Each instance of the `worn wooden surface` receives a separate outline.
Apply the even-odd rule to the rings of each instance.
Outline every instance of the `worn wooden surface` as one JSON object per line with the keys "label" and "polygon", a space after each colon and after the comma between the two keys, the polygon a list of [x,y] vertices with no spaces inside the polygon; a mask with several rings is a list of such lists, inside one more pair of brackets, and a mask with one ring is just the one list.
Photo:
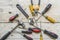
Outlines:
{"label": "worn wooden surface", "polygon": [[[27,20],[20,11],[16,8],[16,4],[20,4],[23,8],[28,14],[31,18],[32,17],[29,9],[30,0],[0,0],[0,38],[9,31],[17,25],[17,23],[2,23],[4,22],[8,22],[9,21],[9,17],[11,17],[13,15],[17,14],[18,12],[19,16],[17,19],[21,20],[25,22],[29,22]],[[55,19],[57,22],[60,22],[60,0],[41,0],[40,13],[46,6],[46,4],[47,6],[50,2],[52,5],[51,9],[44,15],[48,15]],[[55,33],[58,34],[59,38],[58,36],[58,39],[55,40],[60,40],[60,23],[54,23],[56,24],[49,23],[43,23],[45,22],[50,22],[48,21],[43,17],[42,16],[39,20],[38,22],[40,21],[43,22],[42,24],[41,22],[42,26],[42,29],[46,29]],[[27,40],[20,34],[16,33],[12,33],[6,40]],[[35,40],[40,40],[39,37],[40,39],[40,34],[33,33],[32,35],[28,35],[30,36]],[[48,37],[48,36],[43,33],[43,36],[44,40],[54,40]],[[27,28],[30,27],[34,27],[32,26],[31,26],[27,23],[25,23],[25,24]],[[21,32],[23,29],[16,28],[18,29],[15,30]],[[40,23],[39,22],[38,25],[38,27],[40,27]],[[35,4],[36,3],[39,1],[35,0]],[[10,15],[9,12],[12,12]],[[36,16],[36,18],[37,18],[37,17]],[[27,24],[28,24],[28,25],[27,26]]]}

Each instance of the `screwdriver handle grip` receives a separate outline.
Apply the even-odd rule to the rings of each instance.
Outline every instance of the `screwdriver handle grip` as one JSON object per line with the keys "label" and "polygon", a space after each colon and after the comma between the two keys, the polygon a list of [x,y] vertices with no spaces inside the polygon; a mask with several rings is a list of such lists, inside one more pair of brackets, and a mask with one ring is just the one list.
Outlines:
{"label": "screwdriver handle grip", "polygon": [[22,31],[22,33],[28,34],[32,34],[32,31]]}
{"label": "screwdriver handle grip", "polygon": [[12,21],[18,17],[18,14],[14,15],[16,16],[11,16],[9,19],[9,21]]}
{"label": "screwdriver handle grip", "polygon": [[52,5],[50,4],[49,3],[43,11],[42,14],[43,15],[50,9]]}
{"label": "screwdriver handle grip", "polygon": [[56,22],[55,19],[52,18],[48,16],[45,16],[46,19],[52,23],[55,23]]}
{"label": "screwdriver handle grip", "polygon": [[29,40],[34,40],[32,38],[24,34],[23,36]]}
{"label": "screwdriver handle grip", "polygon": [[21,6],[22,5],[16,4],[16,6],[21,12],[28,20],[29,16],[24,10]]}
{"label": "screwdriver handle grip", "polygon": [[31,28],[27,29],[29,30],[36,33],[40,33],[42,31],[38,28]]}
{"label": "screwdriver handle grip", "polygon": [[4,40],[8,38],[7,37],[12,33],[10,32],[9,32],[5,34],[0,40]]}
{"label": "screwdriver handle grip", "polygon": [[40,36],[40,40],[43,40],[43,36],[41,32]]}
{"label": "screwdriver handle grip", "polygon": [[52,38],[57,39],[58,37],[58,35],[52,32],[50,32],[46,30],[44,30],[44,33],[48,35]]}

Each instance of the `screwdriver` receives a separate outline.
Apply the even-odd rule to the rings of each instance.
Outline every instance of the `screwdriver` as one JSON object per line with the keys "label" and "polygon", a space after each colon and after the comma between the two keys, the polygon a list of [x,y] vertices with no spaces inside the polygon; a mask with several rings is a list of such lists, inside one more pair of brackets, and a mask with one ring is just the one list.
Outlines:
{"label": "screwdriver", "polygon": [[28,34],[32,34],[32,31],[28,31],[30,30],[26,31],[22,31],[22,33]]}
{"label": "screwdriver", "polygon": [[9,20],[10,21],[11,21],[15,20],[18,16],[18,14],[15,15],[10,17]]}
{"label": "screwdriver", "polygon": [[[33,26],[34,22],[32,22],[32,19],[34,18],[29,18],[29,15],[27,14],[21,6],[22,5],[16,4],[16,6],[22,13],[27,19],[29,19],[31,25],[32,24]],[[31,20],[30,21],[30,19],[31,19]]]}
{"label": "screwdriver", "polygon": [[40,33],[42,31],[38,28],[28,28],[28,30],[33,32],[36,33]]}
{"label": "screwdriver", "polygon": [[57,39],[58,37],[59,36],[54,33],[46,30],[43,31],[43,32],[48,35],[53,39]]}
{"label": "screwdriver", "polygon": [[43,40],[43,36],[41,31],[40,36],[40,40]]}
{"label": "screwdriver", "polygon": [[24,37],[29,40],[33,40],[34,39],[30,37],[25,34],[18,32],[16,32],[22,35]]}
{"label": "screwdriver", "polygon": [[56,22],[54,18],[53,20],[53,18],[48,16],[44,16],[44,14],[48,11],[51,6],[51,4],[50,4],[44,9],[46,10],[43,10],[42,14],[49,22],[54,23]]}
{"label": "screwdriver", "polygon": [[[24,29],[28,29],[28,31],[26,31],[26,34],[28,34],[28,32],[40,33],[42,31],[38,28],[24,28]],[[18,27],[21,29],[23,29],[23,28]]]}
{"label": "screwdriver", "polygon": [[46,7],[42,12],[42,16],[43,15],[50,10],[50,9],[52,5],[52,4],[49,3]]}
{"label": "screwdriver", "polygon": [[56,20],[49,16],[44,16],[46,19],[52,23],[55,23],[56,21]]}
{"label": "screwdriver", "polygon": [[48,35],[49,36],[53,39],[53,38],[56,39],[58,38],[58,35],[52,32],[45,30],[43,30],[44,34]]}
{"label": "screwdriver", "polygon": [[22,13],[28,20],[29,16],[24,10],[21,6],[22,5],[16,4],[16,6]]}
{"label": "screwdriver", "polygon": [[[43,32],[43,33],[49,36],[53,39],[57,39],[58,37],[58,35],[52,32],[45,30],[44,30],[40,28],[38,28],[35,26],[37,28],[28,28],[28,30],[36,33],[41,33],[42,30]],[[41,35],[40,34],[40,36],[41,36]],[[42,38],[41,37],[41,39],[42,39]]]}
{"label": "screwdriver", "polygon": [[[42,14],[36,21],[38,21],[40,17],[44,15],[48,10],[49,12],[49,8],[50,9],[52,5],[49,3],[42,12]],[[37,12],[40,14],[41,14],[41,13]]]}
{"label": "screwdriver", "polygon": [[[54,39],[57,39],[58,37],[58,35],[52,32],[45,30],[44,30],[40,28],[38,29],[44,32],[44,34],[45,34],[49,36]],[[37,26],[33,25],[34,27],[39,28]]]}
{"label": "screwdriver", "polygon": [[[43,40],[42,30],[40,33],[40,40]],[[40,24],[40,29],[42,26],[41,25],[41,21]]]}

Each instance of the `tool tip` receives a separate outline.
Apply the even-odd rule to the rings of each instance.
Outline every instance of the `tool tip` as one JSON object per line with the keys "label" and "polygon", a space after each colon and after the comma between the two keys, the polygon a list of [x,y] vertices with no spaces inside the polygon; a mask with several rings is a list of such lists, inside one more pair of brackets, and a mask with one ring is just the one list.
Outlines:
{"label": "tool tip", "polygon": [[19,6],[19,4],[16,4],[16,6]]}

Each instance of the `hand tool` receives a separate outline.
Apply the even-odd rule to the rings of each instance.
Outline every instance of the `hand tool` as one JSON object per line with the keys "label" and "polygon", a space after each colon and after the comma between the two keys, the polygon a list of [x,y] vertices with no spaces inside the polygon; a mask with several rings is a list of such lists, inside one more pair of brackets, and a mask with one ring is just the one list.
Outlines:
{"label": "hand tool", "polygon": [[[17,20],[18,24],[17,26],[7,33],[3,36],[0,40],[4,40],[7,39],[10,34],[16,29],[17,29],[20,24],[19,20]],[[24,27],[23,26],[23,28],[24,28]]]}
{"label": "hand tool", "polygon": [[36,33],[40,33],[42,31],[38,28],[28,28],[28,30]]}
{"label": "hand tool", "polygon": [[[33,32],[38,33],[42,31],[38,29],[40,28],[35,27],[37,28],[29,28],[27,29]],[[30,17],[29,24],[33,26],[34,25],[34,21],[36,23],[36,21],[33,20],[36,20],[31,18]]]}
{"label": "hand tool", "polygon": [[30,30],[26,31],[22,31],[22,33],[28,34],[32,34],[32,31],[28,31]]}
{"label": "hand tool", "polygon": [[[17,4],[16,7],[21,11],[23,15],[28,19],[29,18],[29,21],[32,21],[33,18],[29,18],[29,15],[22,8],[21,5]],[[34,22],[32,22],[32,24],[34,24]],[[31,24],[31,22],[30,23]],[[30,19],[31,19],[31,20]]]}
{"label": "hand tool", "polygon": [[[48,4],[46,8],[42,11],[42,17],[43,16],[49,21],[52,23],[55,23],[56,22],[55,19],[52,18],[48,16],[44,16],[45,13],[50,9],[52,5],[50,4]],[[40,16],[37,20],[41,17],[41,16]],[[39,12],[39,14],[40,14],[40,13]]]}
{"label": "hand tool", "polygon": [[59,36],[55,34],[55,33],[47,31],[48,30],[44,30],[44,33],[48,35],[53,39],[57,39],[58,37]]}
{"label": "hand tool", "polygon": [[11,21],[15,20],[18,16],[18,14],[15,15],[10,17],[9,20],[10,21]]}
{"label": "hand tool", "polygon": [[50,7],[51,9],[52,4],[49,3],[42,12],[42,13],[37,12],[41,15],[36,21],[38,21],[39,20],[41,16],[43,16],[48,10],[49,12]]}
{"label": "hand tool", "polygon": [[34,39],[30,37],[25,34],[18,32],[16,32],[20,34],[28,40],[32,40]]}
{"label": "hand tool", "polygon": [[42,31],[43,31],[43,33],[47,35],[53,39],[57,39],[58,37],[58,35],[52,32],[45,30],[42,29],[37,27],[38,26],[33,26],[36,28],[29,28],[27,29],[36,33],[38,33]]}
{"label": "hand tool", "polygon": [[25,12],[21,6],[22,5],[16,4],[16,6],[22,13],[26,18],[29,18],[29,15]]}
{"label": "hand tool", "polygon": [[[44,32],[43,33],[49,36],[54,39],[57,39],[58,37],[58,35],[52,32],[45,30],[44,30],[40,28],[38,29]],[[33,25],[35,28],[39,28],[37,26]]]}
{"label": "hand tool", "polygon": [[52,4],[49,3],[42,12],[42,16],[43,15],[50,10],[50,9],[52,5]]}
{"label": "hand tool", "polygon": [[[43,40],[42,30],[40,33],[40,40]],[[42,26],[40,21],[40,23],[40,29]]]}
{"label": "hand tool", "polygon": [[56,22],[56,20],[49,16],[44,16],[49,22],[54,23]]}
{"label": "hand tool", "polygon": [[41,31],[40,36],[40,40],[43,40],[43,36]]}
{"label": "hand tool", "polygon": [[40,6],[40,0],[38,1],[38,5],[33,5],[33,1],[31,0],[31,6],[30,4],[29,8],[31,12],[32,16],[35,16],[39,10]]}
{"label": "hand tool", "polygon": [[[26,32],[30,32],[30,31],[36,33],[40,33],[42,31],[38,28],[23,28],[27,30],[29,30]],[[24,29],[22,28],[18,27],[21,29]],[[25,33],[27,34],[29,33]]]}

